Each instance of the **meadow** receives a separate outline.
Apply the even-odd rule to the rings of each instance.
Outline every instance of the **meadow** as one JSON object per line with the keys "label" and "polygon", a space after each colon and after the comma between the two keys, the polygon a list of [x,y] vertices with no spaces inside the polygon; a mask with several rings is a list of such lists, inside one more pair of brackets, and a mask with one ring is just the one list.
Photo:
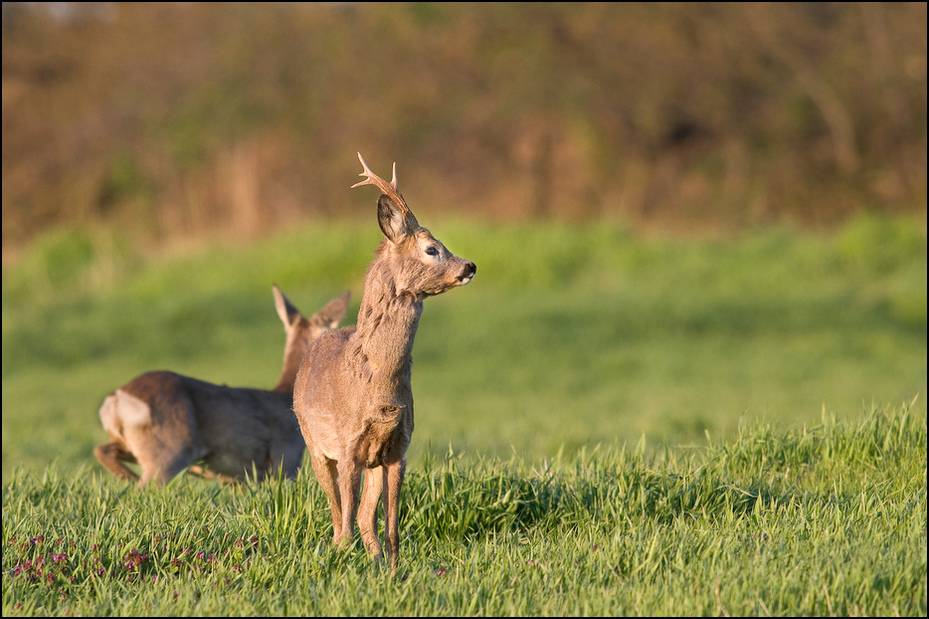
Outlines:
{"label": "meadow", "polygon": [[866,216],[829,233],[778,229],[751,231],[724,240],[635,235],[614,222],[489,224],[438,219],[428,226],[451,250],[479,265],[473,284],[427,301],[413,353],[416,422],[401,513],[401,564],[397,576],[366,559],[359,544],[347,552],[330,551],[327,507],[309,467],[296,480],[230,488],[183,477],[162,489],[137,490],[105,473],[90,452],[105,439],[96,411],[105,394],[145,370],[170,369],[216,382],[270,388],[280,369],[284,337],[269,290],[274,282],[307,314],[348,287],[353,293],[349,322],[357,311],[363,271],[381,234],[370,221],[310,224],[249,245],[219,242],[149,257],[101,230],[50,233],[3,273],[3,615],[23,615],[564,614],[926,614],[926,236],[924,223]]}

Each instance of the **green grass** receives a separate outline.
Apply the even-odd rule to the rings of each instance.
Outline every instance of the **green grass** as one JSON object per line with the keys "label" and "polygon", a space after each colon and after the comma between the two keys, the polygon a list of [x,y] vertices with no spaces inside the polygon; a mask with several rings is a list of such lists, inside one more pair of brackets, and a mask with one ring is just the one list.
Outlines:
{"label": "green grass", "polygon": [[[451,448],[471,454],[541,458],[613,441],[687,444],[734,434],[742,417],[812,424],[824,408],[841,416],[857,415],[875,403],[898,403],[926,393],[926,248],[924,231],[908,223],[864,220],[830,237],[783,231],[760,232],[727,242],[637,238],[611,223],[590,226],[559,224],[484,225],[438,222],[432,229],[451,249],[478,263],[478,277],[468,287],[428,300],[415,345],[413,378],[418,425],[409,457],[415,461]],[[308,314],[348,287],[354,295],[346,322],[355,321],[364,269],[381,234],[367,222],[310,226],[251,246],[219,244],[156,260],[120,257],[117,243],[92,238],[89,246],[56,236],[3,274],[3,470],[23,461],[40,468],[57,456],[70,466],[86,461],[103,436],[95,412],[105,394],[143,371],[167,368],[216,382],[258,387],[274,385],[280,368],[284,332],[274,312],[270,285],[274,281]],[[41,278],[73,245],[84,267]]]}
{"label": "green grass", "polygon": [[[924,231],[910,224],[864,220],[828,237],[784,231],[759,232],[726,242],[638,238],[609,223],[588,226],[560,224],[483,225],[440,222],[432,228],[452,249],[478,263],[478,277],[468,287],[428,300],[415,345],[413,378],[417,404],[417,428],[410,454],[411,462],[447,450],[507,457],[513,452],[531,460],[602,443],[630,443],[646,435],[650,443],[690,444],[734,434],[742,417],[790,423],[813,423],[825,409],[842,417],[859,414],[873,404],[906,402],[926,392],[926,251]],[[275,314],[270,288],[274,281],[308,314],[348,287],[354,295],[347,322],[353,322],[361,294],[361,279],[381,232],[374,226],[357,223],[306,227],[252,246],[214,245],[157,260],[119,257],[118,244],[91,239],[90,246],[55,236],[3,275],[3,469],[25,461],[38,468],[57,457],[71,467],[89,459],[93,445],[104,439],[95,414],[104,394],[144,371],[167,368],[216,382],[258,387],[274,385],[281,363],[284,332]],[[73,245],[84,267],[41,277]]]}
{"label": "green grass", "polygon": [[767,229],[720,242],[636,237],[617,225],[427,222],[451,250],[478,263],[477,279],[467,287],[427,301],[413,353],[416,423],[402,508],[402,579],[370,564],[360,548],[332,553],[326,504],[309,468],[294,482],[231,490],[185,477],[163,489],[135,490],[105,473],[90,453],[105,438],[96,413],[105,394],[145,370],[168,369],[231,385],[271,387],[278,379],[284,336],[269,289],[274,281],[307,314],[348,287],[354,293],[347,322],[355,321],[364,269],[381,234],[371,222],[312,225],[248,245],[214,244],[149,259],[106,232],[52,233],[3,273],[3,615],[271,614],[926,614],[926,237],[924,228],[904,220],[864,218],[830,235]]}
{"label": "green grass", "polygon": [[17,469],[3,489],[3,615],[194,615],[426,615],[835,615],[926,615],[926,421],[909,406],[878,409],[850,424],[826,415],[820,424],[779,433],[759,422],[744,425],[735,439],[684,452],[603,447],[531,466],[521,459],[468,461],[452,453],[409,472],[401,518],[401,562],[397,575],[366,558],[360,543],[345,551],[333,550],[325,498],[308,470],[292,482],[272,482],[232,489],[182,476],[163,489],[133,489],[96,468],[63,471],[55,464],[40,472]]}

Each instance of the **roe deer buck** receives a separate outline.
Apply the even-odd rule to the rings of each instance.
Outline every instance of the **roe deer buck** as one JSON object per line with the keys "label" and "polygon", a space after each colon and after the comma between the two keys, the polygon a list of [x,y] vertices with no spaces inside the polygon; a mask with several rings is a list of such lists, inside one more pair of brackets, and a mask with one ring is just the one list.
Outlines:
{"label": "roe deer buck", "polygon": [[[155,371],[140,375],[112,393],[105,399],[99,412],[103,426],[112,442],[95,447],[94,454],[103,465],[120,478],[146,485],[153,480],[163,485],[186,468],[190,474],[230,482],[243,479],[255,467],[259,480],[282,467],[286,478],[294,478],[301,463],[304,445],[292,407],[294,382],[300,361],[311,343],[321,335],[337,327],[346,312],[349,295],[348,291],[331,301],[310,319],[305,318],[275,285],[273,291],[277,312],[284,325],[286,334],[283,368],[278,384],[271,390],[237,388],[214,384],[167,371]],[[141,465],[142,479],[122,462],[136,462]],[[199,462],[206,464],[206,468],[195,466]]]}
{"label": "roe deer buck", "polygon": [[[453,254],[426,229],[420,226],[397,188],[395,163],[390,184],[374,174],[359,153],[365,179],[352,187],[371,184],[383,191],[378,201],[378,221],[384,236],[366,273],[357,325],[329,332],[313,343],[302,361],[295,384],[294,407],[318,479],[329,498],[335,541],[342,548],[353,539],[356,512],[364,545],[374,558],[381,555],[376,518],[378,501],[382,496],[385,516],[384,534],[392,568],[397,568],[399,545],[398,521],[400,492],[405,472],[405,455],[414,426],[413,399],[411,384],[411,353],[425,298],[471,282],[476,272],[475,264]],[[362,470],[366,468],[363,493],[359,500]]]}

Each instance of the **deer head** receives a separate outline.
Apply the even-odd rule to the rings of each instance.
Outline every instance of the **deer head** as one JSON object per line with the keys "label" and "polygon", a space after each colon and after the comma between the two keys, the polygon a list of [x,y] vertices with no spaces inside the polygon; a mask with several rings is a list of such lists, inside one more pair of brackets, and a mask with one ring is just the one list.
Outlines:
{"label": "deer head", "polygon": [[392,179],[390,184],[372,172],[360,153],[357,154],[364,170],[359,174],[366,179],[351,186],[374,185],[383,192],[378,201],[378,222],[386,240],[378,250],[378,256],[383,259],[378,266],[389,268],[397,288],[416,297],[436,295],[455,287],[469,284],[476,273],[476,267],[473,262],[460,258],[452,253],[425,228],[420,225],[398,189],[395,162],[392,171]]}

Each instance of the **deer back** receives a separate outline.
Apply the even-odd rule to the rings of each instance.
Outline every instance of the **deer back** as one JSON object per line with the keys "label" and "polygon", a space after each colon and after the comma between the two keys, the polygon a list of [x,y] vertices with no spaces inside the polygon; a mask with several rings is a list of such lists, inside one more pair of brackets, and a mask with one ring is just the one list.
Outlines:
{"label": "deer back", "polygon": [[292,409],[294,380],[300,360],[311,343],[324,333],[336,327],[346,311],[349,293],[343,293],[310,318],[305,318],[274,285],[275,304],[286,334],[283,368],[277,386],[268,390],[220,385],[167,371],[148,372],[133,379],[107,397],[100,410],[101,421],[112,443],[97,447],[94,452],[103,464],[120,477],[132,480],[136,475],[120,462],[134,460],[142,464],[142,484],[157,477],[162,483],[196,462],[203,461],[213,473],[232,478],[241,478],[255,466],[261,474],[283,464],[288,477],[295,474],[301,460],[304,447]]}

